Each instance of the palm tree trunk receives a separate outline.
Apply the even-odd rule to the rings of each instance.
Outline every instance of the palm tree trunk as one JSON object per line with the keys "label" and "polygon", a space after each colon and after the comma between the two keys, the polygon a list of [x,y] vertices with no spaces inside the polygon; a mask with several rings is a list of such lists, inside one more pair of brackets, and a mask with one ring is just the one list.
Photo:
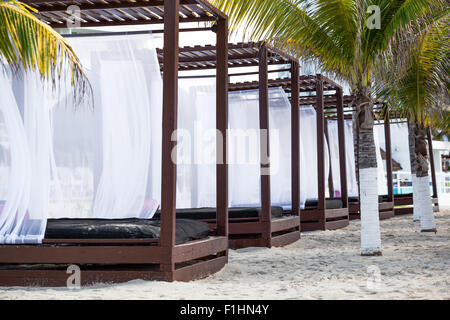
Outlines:
{"label": "palm tree trunk", "polygon": [[381,255],[381,241],[379,217],[378,205],[377,168],[376,152],[375,148],[373,131],[374,121],[372,110],[373,104],[370,95],[368,91],[360,90],[356,95],[357,112],[356,121],[359,131],[358,156],[359,166],[360,200],[361,226],[361,255],[368,256]]}
{"label": "palm tree trunk", "polygon": [[412,121],[408,122],[408,134],[409,148],[410,156],[411,172],[413,192],[413,202],[414,206],[413,211],[413,221],[416,222],[420,221],[420,216],[419,211],[415,205],[417,202],[417,196],[418,192],[417,187],[416,167],[415,163],[416,159],[415,152],[415,147],[414,126]]}
{"label": "palm tree trunk", "polygon": [[421,229],[422,232],[436,232],[436,228],[430,190],[429,182],[430,178],[428,173],[429,167],[427,142],[425,129],[423,125],[416,123],[414,124],[415,152],[415,162],[416,176],[417,194],[416,198],[417,202],[414,203],[414,207],[417,208],[420,217]]}

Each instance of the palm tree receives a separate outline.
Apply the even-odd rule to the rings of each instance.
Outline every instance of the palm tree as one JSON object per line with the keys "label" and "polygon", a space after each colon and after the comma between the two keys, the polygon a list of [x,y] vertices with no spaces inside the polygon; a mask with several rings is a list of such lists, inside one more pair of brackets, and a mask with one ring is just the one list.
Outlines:
{"label": "palm tree", "polygon": [[313,60],[325,71],[348,83],[355,98],[356,112],[355,121],[359,128],[359,144],[361,223],[361,255],[381,255],[381,241],[378,210],[378,196],[376,180],[377,166],[373,132],[374,117],[373,112],[373,75],[379,55],[385,51],[396,33],[437,6],[446,5],[444,0],[209,0],[229,15],[232,30],[239,26],[243,27],[243,33],[254,40],[264,40],[283,49],[290,50],[292,54]]}
{"label": "palm tree", "polygon": [[37,11],[33,8],[16,0],[4,0],[0,2],[0,68],[17,72],[21,70],[25,71],[37,70],[43,78],[51,80],[54,86],[62,76],[70,76],[70,80],[73,86],[75,96],[81,98],[85,92],[89,87],[89,84],[84,74],[80,63],[72,49],[65,41],[63,37],[46,24],[35,17],[32,13]]}
{"label": "palm tree", "polygon": [[436,231],[433,211],[430,194],[428,170],[429,172],[429,160],[425,128],[432,126],[448,128],[448,123],[442,123],[441,119],[445,119],[450,99],[449,90],[450,76],[448,72],[450,68],[450,38],[449,13],[446,11],[432,18],[433,22],[423,27],[420,22],[411,28],[415,36],[399,34],[399,46],[392,48],[392,55],[383,57],[376,76],[379,80],[379,96],[385,99],[393,112],[409,119],[413,145],[411,146],[412,170],[417,177],[413,180],[414,206],[416,217],[420,219],[422,232]]}

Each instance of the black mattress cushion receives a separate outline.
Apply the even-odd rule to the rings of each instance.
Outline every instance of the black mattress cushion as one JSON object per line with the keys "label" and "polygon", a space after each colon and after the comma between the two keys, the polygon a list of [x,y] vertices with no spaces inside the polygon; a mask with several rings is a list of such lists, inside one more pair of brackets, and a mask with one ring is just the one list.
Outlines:
{"label": "black mattress cushion", "polygon": [[348,200],[350,203],[354,203],[359,202],[359,197],[349,197]]}
{"label": "black mattress cushion", "polygon": [[[379,195],[378,197],[378,201],[379,203],[383,202],[387,202],[388,196],[389,195]],[[350,203],[360,202],[359,201],[359,197],[349,197],[348,199]]]}
{"label": "black mattress cushion", "polygon": [[407,193],[405,194],[395,194],[396,199],[397,198],[401,198],[406,197],[404,198],[413,197],[413,193]]}
{"label": "black mattress cushion", "polygon": [[[184,219],[207,220],[211,220],[216,219],[216,208],[200,208],[198,209],[176,209],[176,215],[177,219]],[[261,207],[244,207],[240,208],[229,208],[228,213],[230,218],[256,218],[260,216],[262,211]],[[282,217],[283,213],[283,207],[272,206],[271,209],[271,214],[272,218],[277,218]],[[154,214],[154,219],[160,219],[160,212],[159,210]]]}
{"label": "black mattress cushion", "polygon": [[[131,219],[48,219],[45,235],[45,239],[156,239],[160,237],[160,220],[136,219]],[[176,243],[179,244],[208,237],[209,233],[209,228],[208,224],[198,221],[192,220],[181,219],[176,221]]]}
{"label": "black mattress cushion", "polygon": [[[330,199],[326,199],[326,209],[338,209],[343,207],[343,204],[341,199],[333,198],[328,198]],[[318,200],[307,200],[305,204],[305,209],[316,208],[318,205]]]}

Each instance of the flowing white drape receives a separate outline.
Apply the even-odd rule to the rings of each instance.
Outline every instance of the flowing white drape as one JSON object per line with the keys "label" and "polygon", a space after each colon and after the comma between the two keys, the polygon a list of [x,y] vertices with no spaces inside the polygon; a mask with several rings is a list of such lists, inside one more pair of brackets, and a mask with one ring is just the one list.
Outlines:
{"label": "flowing white drape", "polygon": [[[392,158],[399,163],[402,168],[402,171],[410,172],[411,170],[409,152],[408,123],[393,123],[390,125],[391,137]],[[381,147],[385,150],[385,140],[384,135],[379,134],[380,138],[380,143]]]}
{"label": "flowing white drape", "polygon": [[49,203],[51,144],[49,111],[47,107],[46,95],[48,91],[48,84],[41,81],[40,77],[35,72],[30,72],[21,76],[22,84],[17,98],[14,94],[12,83],[5,73],[0,72],[0,92],[1,130],[0,169],[2,186],[0,212],[0,243],[38,243],[42,241],[46,225]]}
{"label": "flowing white drape", "polygon": [[93,110],[88,101],[75,107],[69,81],[65,78],[53,91],[33,73],[25,74],[21,84],[13,93],[11,81],[2,73],[0,77],[1,107],[1,143],[0,158],[1,188],[0,243],[39,243],[44,235],[47,217],[57,218],[66,217],[126,218],[130,217],[149,218],[154,214],[159,202],[161,189],[162,82],[156,51],[150,35],[128,35],[73,38],[68,40],[80,58],[93,89],[94,105]]}
{"label": "flowing white drape", "polygon": [[[304,209],[307,200],[318,200],[318,181],[317,152],[317,133],[316,110],[311,106],[302,106],[300,109],[300,203],[301,209]],[[327,140],[324,135],[324,143],[325,181],[325,185],[328,185],[329,168],[330,164],[328,146]]]}
{"label": "flowing white drape", "polygon": [[[88,137],[74,136],[66,149],[62,143],[54,151],[64,156],[56,157],[56,166],[68,172],[68,190],[73,196],[65,199],[64,215],[73,216],[78,207],[85,208],[87,213],[92,206],[92,215],[97,218],[104,218],[151,217],[156,208],[154,199],[159,203],[160,196],[162,101],[162,84],[156,52],[150,35],[134,35],[68,38],[69,42],[77,53],[86,69],[88,77],[91,81],[94,99],[94,111],[81,110],[80,121],[72,126],[86,131]],[[67,112],[72,112],[60,104],[65,100],[59,102],[59,113],[55,113],[53,121],[57,124],[61,118],[67,119]],[[54,137],[59,136],[55,128]]]}
{"label": "flowing white drape", "polygon": [[287,95],[282,88],[274,88],[269,91],[269,114],[271,169],[271,204],[286,207],[290,207],[292,203],[291,166],[291,156],[292,152],[291,139],[291,104]]}
{"label": "flowing white drape", "polygon": [[384,162],[381,155],[380,144],[380,137],[382,133],[380,132],[382,127],[383,126],[376,125],[373,130],[374,132],[374,141],[376,150],[377,166],[377,172],[378,194],[381,195],[387,195],[388,193],[386,174],[386,170]]}
{"label": "flowing white drape", "polygon": [[[247,90],[229,93],[229,138],[228,142],[229,162],[229,201],[231,207],[254,206],[261,206],[260,161],[259,100],[259,90]],[[290,205],[291,199],[291,137],[290,103],[287,95],[282,88],[269,88],[269,127],[271,190],[271,201],[273,205]]]}
{"label": "flowing white drape", "polygon": [[[348,197],[358,197],[358,186],[356,176],[356,168],[354,148],[353,125],[352,120],[345,120],[344,123],[345,145],[346,170],[347,172],[347,181]],[[330,152],[330,156],[332,172],[333,185],[336,198],[341,196],[340,174],[339,155],[338,126],[336,120],[328,120],[328,141]]]}
{"label": "flowing white drape", "polygon": [[229,123],[228,155],[229,167],[229,202],[231,207],[248,206],[261,206],[260,163],[260,147],[259,124],[259,95],[258,90],[249,90],[247,91],[238,91],[229,93],[229,111],[228,115]]}
{"label": "flowing white drape", "polygon": [[191,208],[216,207],[216,88],[214,80],[205,82],[199,81],[194,82],[187,80],[180,80],[179,87],[178,126],[177,178],[177,208]]}

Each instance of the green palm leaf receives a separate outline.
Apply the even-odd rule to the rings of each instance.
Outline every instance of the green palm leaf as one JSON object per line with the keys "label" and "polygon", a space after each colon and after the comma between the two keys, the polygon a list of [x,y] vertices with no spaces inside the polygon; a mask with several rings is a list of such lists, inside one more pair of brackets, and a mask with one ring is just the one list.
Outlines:
{"label": "green palm leaf", "polygon": [[448,71],[450,67],[450,42],[449,13],[445,11],[440,17],[435,17],[435,21],[425,28],[418,25],[413,28],[415,37],[408,42],[404,41],[406,35],[398,34],[398,41],[403,41],[404,45],[393,49],[393,56],[386,56],[382,59],[376,77],[380,80],[377,89],[378,95],[389,103],[390,108],[396,112],[420,124],[429,125],[433,124],[441,127],[446,123],[439,120],[446,117],[449,104],[449,89],[450,77]]}
{"label": "green palm leaf", "polygon": [[84,94],[89,87],[89,83],[83,72],[81,64],[73,50],[65,41],[63,37],[46,24],[35,17],[32,13],[35,9],[14,0],[0,2],[0,63],[5,68],[9,68],[16,72],[22,68],[26,71],[31,70],[37,70],[43,78],[50,79],[55,85],[57,80],[64,76],[69,76],[74,89],[74,94]]}

